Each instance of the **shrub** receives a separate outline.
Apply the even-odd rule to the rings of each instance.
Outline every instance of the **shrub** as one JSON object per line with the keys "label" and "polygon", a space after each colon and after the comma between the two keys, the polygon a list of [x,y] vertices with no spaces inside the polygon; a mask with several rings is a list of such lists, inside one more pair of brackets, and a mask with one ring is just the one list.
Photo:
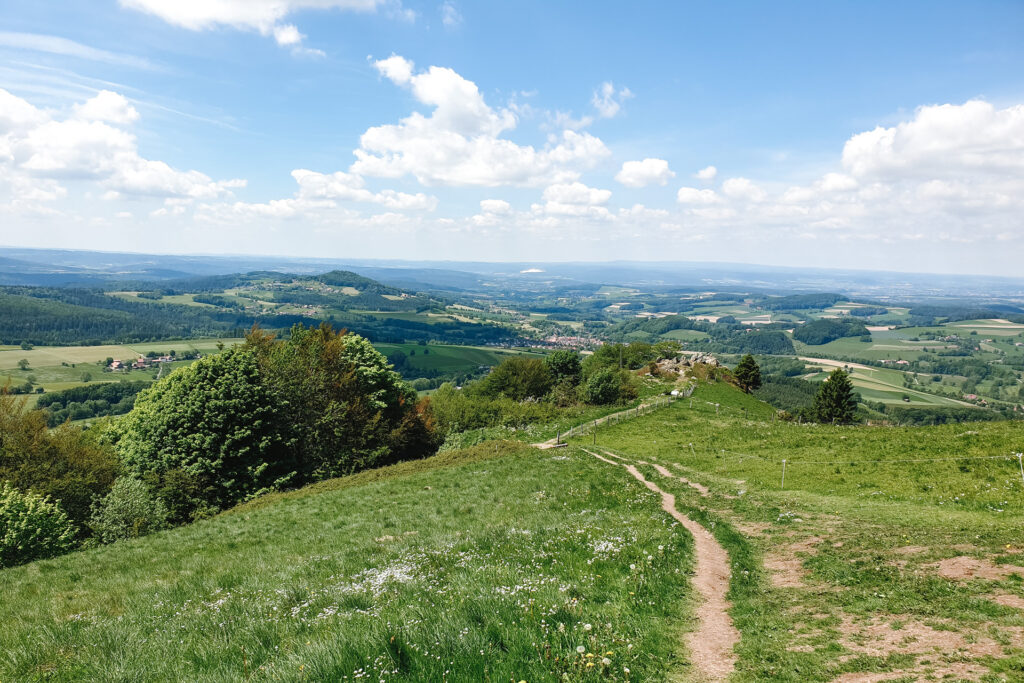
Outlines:
{"label": "shrub", "polygon": [[567,382],[573,386],[577,385],[580,380],[582,372],[582,367],[579,354],[575,351],[567,349],[562,349],[554,352],[547,356],[545,361],[556,383]]}
{"label": "shrub", "polygon": [[482,388],[486,394],[493,397],[502,396],[518,401],[530,398],[542,398],[553,388],[555,378],[548,364],[539,359],[522,356],[513,356],[502,361],[498,366],[494,367],[484,381]]}
{"label": "shrub", "polygon": [[46,497],[29,492],[21,492],[6,482],[0,482],[0,568],[13,566],[62,554],[74,548],[76,531],[72,523],[58,505],[52,502]]}
{"label": "shrub", "polygon": [[582,386],[580,394],[582,400],[587,403],[601,405],[615,403],[623,398],[623,387],[624,383],[623,372],[610,368],[603,368],[593,373]]}
{"label": "shrub", "polygon": [[110,492],[95,504],[89,524],[96,537],[103,543],[111,543],[121,540],[140,537],[167,527],[168,509],[150,491],[142,481],[133,477],[120,477],[115,482]]}
{"label": "shrub", "polygon": [[583,361],[583,374],[588,377],[603,368],[638,369],[659,358],[659,352],[649,344],[641,342],[635,342],[630,344],[604,344],[597,349]]}

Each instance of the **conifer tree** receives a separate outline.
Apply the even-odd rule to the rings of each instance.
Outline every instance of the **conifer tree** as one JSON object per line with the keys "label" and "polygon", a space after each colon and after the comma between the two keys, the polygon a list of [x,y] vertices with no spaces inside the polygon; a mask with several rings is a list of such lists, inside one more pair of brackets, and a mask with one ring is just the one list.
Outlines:
{"label": "conifer tree", "polygon": [[840,368],[836,368],[819,388],[814,400],[813,411],[816,418],[819,422],[834,422],[840,424],[849,423],[853,421],[856,408],[856,400],[854,396],[853,386],[847,373]]}
{"label": "conifer tree", "polygon": [[733,374],[739,387],[747,394],[760,387],[762,383],[761,378],[760,369],[754,358],[751,354],[747,354],[741,360],[734,370]]}

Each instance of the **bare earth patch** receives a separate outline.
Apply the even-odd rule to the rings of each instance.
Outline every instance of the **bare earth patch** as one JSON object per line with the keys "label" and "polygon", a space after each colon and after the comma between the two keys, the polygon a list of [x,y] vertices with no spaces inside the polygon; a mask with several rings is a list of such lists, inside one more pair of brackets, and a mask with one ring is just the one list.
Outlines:
{"label": "bare earth patch", "polygon": [[[950,655],[957,651],[963,655],[971,657],[1002,655],[1003,649],[1001,645],[987,636],[980,635],[971,642],[960,632],[934,629],[911,617],[901,618],[897,615],[888,615],[884,617],[874,617],[866,621],[855,621],[849,617],[844,617],[840,629],[842,636],[839,643],[854,653],[882,657],[892,654],[911,654],[918,655],[931,654]],[[892,623],[897,620],[902,622],[901,628],[894,628]]]}
{"label": "bare earth patch", "polygon": [[1000,594],[992,596],[992,601],[1000,605],[1024,610],[1024,597],[1018,595],[1008,594]]}
{"label": "bare earth patch", "polygon": [[998,565],[986,560],[964,556],[953,557],[923,566],[928,569],[936,569],[939,575],[950,580],[968,580],[975,579],[1000,580],[1012,574],[1019,574],[1024,577],[1024,567],[1013,565]]}
{"label": "bare earth patch", "polygon": [[806,586],[805,579],[806,573],[802,565],[804,556],[811,556],[816,554],[816,545],[823,540],[818,537],[810,537],[799,542],[785,546],[780,552],[768,554],[764,561],[764,566],[769,569],[772,585],[781,588],[797,588]]}
{"label": "bare earth patch", "polygon": [[929,548],[922,546],[909,545],[896,548],[893,552],[899,555],[912,555],[926,552]]}
{"label": "bare earth patch", "polygon": [[939,680],[948,679],[977,681],[990,672],[987,668],[971,659],[1004,654],[1002,645],[988,636],[979,634],[969,636],[959,632],[936,629],[922,623],[909,616],[887,615],[866,620],[857,620],[845,615],[840,626],[840,644],[854,654],[840,659],[846,660],[859,655],[882,657],[897,654],[921,656],[921,660],[912,668],[893,672],[855,673],[845,674],[834,679],[832,683],[868,683],[910,678],[917,680]]}
{"label": "bare earth patch", "polygon": [[931,668],[923,668],[919,670],[904,670],[882,673],[852,673],[844,674],[834,679],[831,683],[877,683],[902,679],[913,677],[919,680],[924,680],[921,675],[927,675],[929,680],[938,680],[949,679],[957,681],[976,681],[989,672],[986,668],[970,663],[953,663]]}

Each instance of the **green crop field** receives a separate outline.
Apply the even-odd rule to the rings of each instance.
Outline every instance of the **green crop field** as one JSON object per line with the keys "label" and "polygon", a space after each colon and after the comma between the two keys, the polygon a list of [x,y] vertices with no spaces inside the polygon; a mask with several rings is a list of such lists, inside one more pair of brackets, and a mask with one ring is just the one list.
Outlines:
{"label": "green crop field", "polygon": [[673,330],[661,336],[666,339],[682,341],[691,341],[709,338],[706,332],[695,330],[681,330]]}
{"label": "green crop field", "polygon": [[382,343],[373,345],[382,353],[388,355],[400,351],[409,356],[409,361],[414,367],[449,372],[471,371],[483,366],[494,366],[510,355],[528,355],[542,358],[544,354],[534,352],[483,347],[449,345],[389,344]]}

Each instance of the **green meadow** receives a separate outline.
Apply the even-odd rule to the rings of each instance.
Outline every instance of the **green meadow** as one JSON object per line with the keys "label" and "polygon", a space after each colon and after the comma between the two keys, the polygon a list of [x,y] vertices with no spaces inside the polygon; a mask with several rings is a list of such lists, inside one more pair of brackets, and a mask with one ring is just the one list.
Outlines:
{"label": "green meadow", "polygon": [[509,442],[492,443],[324,483],[289,494],[269,496],[194,525],[0,572],[0,620],[0,680],[349,680],[426,681],[657,680],[686,661],[677,640],[688,619],[692,540],[658,510],[657,499],[583,453],[539,450]]}

